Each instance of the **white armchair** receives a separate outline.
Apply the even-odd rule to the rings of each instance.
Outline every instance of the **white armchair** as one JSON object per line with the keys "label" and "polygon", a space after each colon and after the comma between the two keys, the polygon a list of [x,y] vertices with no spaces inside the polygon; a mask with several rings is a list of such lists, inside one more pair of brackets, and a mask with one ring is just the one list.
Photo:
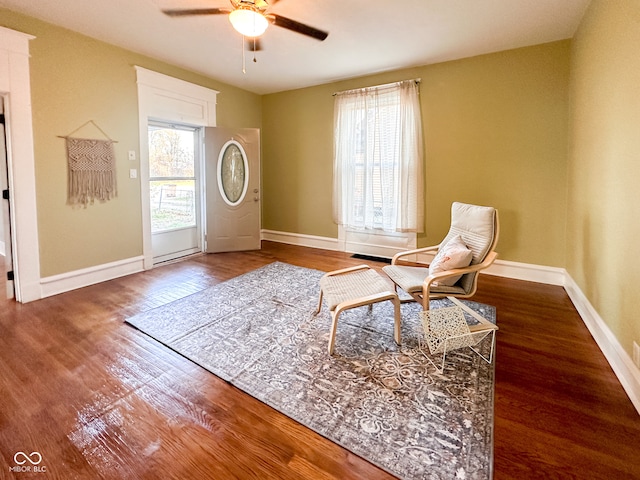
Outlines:
{"label": "white armchair", "polygon": [[[394,256],[391,265],[383,267],[384,271],[394,283],[412,297],[411,301],[416,301],[422,304],[424,310],[429,310],[429,299],[449,296],[461,298],[467,298],[473,296],[477,290],[478,273],[492,264],[498,255],[495,251],[499,235],[499,225],[498,212],[495,208],[454,202],[452,205],[450,230],[444,240],[438,245],[402,252]],[[435,253],[436,257],[428,268],[398,263],[407,257],[425,253]],[[456,268],[443,269],[442,265],[451,265],[449,250],[456,254],[466,247],[470,252],[470,263]],[[440,268],[435,267],[437,262]]]}

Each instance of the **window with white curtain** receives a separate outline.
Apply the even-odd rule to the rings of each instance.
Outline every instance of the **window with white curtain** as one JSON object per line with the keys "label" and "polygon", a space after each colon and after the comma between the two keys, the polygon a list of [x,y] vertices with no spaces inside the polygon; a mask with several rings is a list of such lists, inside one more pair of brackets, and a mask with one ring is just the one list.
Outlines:
{"label": "window with white curtain", "polygon": [[338,224],[349,228],[379,230],[387,232],[422,232],[424,224],[422,130],[418,93],[419,85],[414,79],[391,84],[342,92],[335,94],[334,130],[334,219]]}

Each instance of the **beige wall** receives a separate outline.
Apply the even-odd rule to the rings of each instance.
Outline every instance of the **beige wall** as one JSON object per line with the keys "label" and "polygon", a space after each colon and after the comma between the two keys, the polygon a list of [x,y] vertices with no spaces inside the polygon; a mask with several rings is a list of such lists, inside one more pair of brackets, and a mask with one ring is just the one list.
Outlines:
{"label": "beige wall", "polygon": [[[134,64],[220,91],[217,110],[218,125],[236,127],[261,127],[261,102],[259,96],[45,23],[0,9],[0,25],[36,36],[30,45],[33,119],[41,276],[45,277],[142,255],[142,234],[139,179],[129,179],[129,168],[139,168],[139,161],[129,162],[127,153],[130,149],[139,152],[137,90]],[[72,208],[66,204],[67,173],[65,143],[59,136],[68,134],[89,120],[94,120],[114,141],[117,166],[118,195],[116,199],[82,208]],[[99,138],[100,133],[85,127],[80,133],[93,134]]]}
{"label": "beige wall", "polygon": [[[263,157],[263,227],[272,230],[336,238],[338,230],[331,218],[333,92],[420,76],[426,159],[426,233],[420,237],[421,246],[438,242],[448,227],[450,202],[456,200],[497,206],[502,218],[502,235],[498,249],[502,259],[566,268],[630,355],[632,340],[640,342],[640,298],[634,288],[640,283],[640,261],[634,252],[640,233],[639,211],[640,145],[640,4],[637,0],[593,1],[573,40],[552,43],[259,97],[248,92],[8,11],[0,8],[0,25],[37,36],[31,43],[31,67],[41,272],[44,277],[141,255],[142,243],[139,181],[128,179],[128,168],[140,166],[127,160],[127,150],[138,150],[138,122],[134,64],[219,90],[218,123],[223,126],[262,127]],[[66,205],[66,170],[64,141],[57,136],[65,135],[91,118],[117,142],[116,147],[119,194],[112,202],[74,209]]]}
{"label": "beige wall", "polygon": [[[263,227],[270,230],[333,237],[338,235],[331,213],[333,92],[341,90],[417,77],[422,78],[421,97],[426,147],[426,233],[420,237],[420,245],[437,243],[446,232],[452,200],[493,205],[500,209],[503,228],[499,248],[502,259],[563,267],[566,200],[566,142],[569,41],[565,41],[389,73],[261,97],[50,25],[5,11],[1,19],[4,26],[35,35],[31,58],[41,270],[44,277],[140,255],[142,242],[139,181],[128,179],[129,162],[126,151],[137,150],[137,105],[134,64],[219,90],[218,120],[220,125],[262,127]],[[73,209],[66,205],[66,168],[63,136],[91,118],[117,142],[119,197],[108,203]]]}
{"label": "beige wall", "polygon": [[633,0],[595,1],[590,6],[574,39],[571,64],[571,126],[569,134],[570,153],[568,166],[569,184],[567,236],[567,270],[628,353],[632,355],[632,341],[640,342],[640,321],[637,314],[640,309],[640,296],[637,291],[640,280],[640,257],[635,253],[640,232],[640,59],[637,49],[640,44],[640,2]]}
{"label": "beige wall", "polygon": [[[633,242],[640,237],[637,207],[640,203],[638,152],[640,148],[640,55],[640,4],[635,0],[593,1],[574,39],[388,73],[261,97],[233,87],[0,8],[0,25],[37,36],[31,43],[32,100],[34,119],[38,220],[42,276],[46,277],[141,255],[142,243],[139,181],[128,179],[129,167],[139,168],[138,161],[129,163],[126,152],[138,149],[138,121],[134,64],[218,90],[218,123],[223,126],[262,127],[263,157],[263,227],[271,230],[332,237],[338,235],[331,214],[333,92],[420,76],[426,159],[426,233],[420,237],[421,246],[438,242],[448,227],[449,204],[455,200],[494,205],[500,210],[503,228],[499,249],[502,259],[566,268],[629,354],[632,340],[640,341],[640,323],[635,316],[640,300],[634,289],[640,275]],[[74,209],[66,205],[66,164],[63,139],[59,139],[91,118],[116,141],[119,194],[112,202]]]}
{"label": "beige wall", "polygon": [[264,229],[330,237],[337,237],[337,228],[332,219],[331,195],[332,187],[332,152],[333,92],[412,78],[421,78],[421,96],[426,158],[426,234],[419,239],[422,245],[439,243],[448,228],[451,202],[456,201],[492,205],[499,209],[502,222],[502,233],[498,249],[502,258],[513,261],[561,267],[565,261],[566,184],[568,93],[570,41],[553,43],[405,70],[264,96],[263,101],[263,155]]}

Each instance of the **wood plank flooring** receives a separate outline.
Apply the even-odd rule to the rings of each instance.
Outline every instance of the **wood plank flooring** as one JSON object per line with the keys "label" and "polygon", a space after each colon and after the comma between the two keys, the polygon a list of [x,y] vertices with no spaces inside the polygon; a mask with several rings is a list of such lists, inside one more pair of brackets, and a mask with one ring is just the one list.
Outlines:
{"label": "wood plank flooring", "polygon": [[[27,304],[0,301],[0,479],[46,478],[51,479],[388,479],[393,477],[245,394],[123,323],[124,318],[172,301],[276,260],[325,271],[362,263],[342,253],[264,242],[262,251],[197,256],[145,272]],[[640,479],[640,418],[562,288],[483,275],[475,300],[496,306],[499,326],[496,355],[494,479]],[[14,454],[40,452],[45,473],[15,472]]]}

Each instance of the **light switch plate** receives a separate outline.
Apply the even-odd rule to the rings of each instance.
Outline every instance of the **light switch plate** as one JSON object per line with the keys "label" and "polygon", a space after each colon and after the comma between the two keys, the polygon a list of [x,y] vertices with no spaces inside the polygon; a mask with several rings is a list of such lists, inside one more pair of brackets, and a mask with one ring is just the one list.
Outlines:
{"label": "light switch plate", "polygon": [[136,152],[133,150],[129,150],[128,153],[128,157],[130,161],[135,161],[136,159]]}
{"label": "light switch plate", "polygon": [[130,179],[136,179],[137,177],[137,169],[130,169]]}

